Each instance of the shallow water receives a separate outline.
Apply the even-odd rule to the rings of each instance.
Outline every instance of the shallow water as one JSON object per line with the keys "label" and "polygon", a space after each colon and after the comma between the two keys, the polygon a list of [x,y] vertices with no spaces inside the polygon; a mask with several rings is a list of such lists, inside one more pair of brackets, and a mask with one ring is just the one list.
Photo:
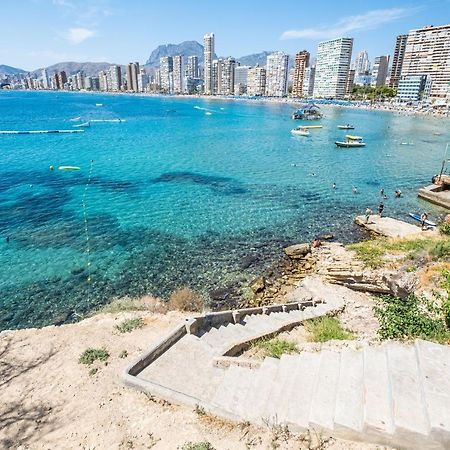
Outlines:
{"label": "shallow water", "polygon": [[[418,200],[415,192],[439,170],[448,133],[448,120],[405,116],[383,112],[325,108],[322,130],[311,130],[311,137],[292,137],[289,130],[299,123],[289,119],[293,106],[247,102],[68,93],[0,92],[0,130],[69,129],[76,123],[69,119],[124,119],[123,123],[95,122],[82,134],[0,135],[0,329],[36,326],[73,320],[116,296],[152,294],[166,296],[177,287],[188,285],[208,295],[211,290],[245,282],[275,261],[286,243],[308,240],[321,233],[331,231],[340,239],[348,242],[359,236],[351,219],[369,207],[376,211],[381,187],[386,190],[385,214],[404,219],[409,211],[428,211],[432,220],[442,211]],[[368,147],[361,149],[337,149],[333,142],[346,134],[336,126],[348,122],[357,126],[352,133],[364,136]],[[77,165],[82,170],[70,172],[50,171],[48,166]],[[404,198],[395,199],[392,192],[400,187]],[[358,187],[358,194],[352,193],[352,186]]]}

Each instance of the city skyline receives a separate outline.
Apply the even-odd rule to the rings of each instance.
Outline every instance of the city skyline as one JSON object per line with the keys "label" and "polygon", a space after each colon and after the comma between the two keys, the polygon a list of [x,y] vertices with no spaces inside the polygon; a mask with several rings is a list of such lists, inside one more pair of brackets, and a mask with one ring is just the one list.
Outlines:
{"label": "city skyline", "polygon": [[[450,0],[411,4],[402,0],[394,2],[386,0],[378,2],[376,8],[352,1],[338,7],[330,1],[315,10],[311,9],[307,14],[298,15],[285,13],[290,9],[298,11],[298,3],[288,0],[282,10],[276,3],[258,9],[253,1],[240,6],[238,14],[235,8],[225,11],[215,6],[203,9],[201,0],[195,9],[179,0],[174,0],[170,15],[165,8],[159,5],[149,5],[138,1],[136,7],[126,7],[117,0],[25,0],[25,7],[19,10],[11,4],[4,5],[0,23],[8,44],[0,48],[0,63],[28,70],[33,70],[63,61],[106,61],[112,63],[125,64],[130,61],[145,63],[151,51],[159,45],[194,40],[202,43],[204,32],[214,31],[220,38],[216,43],[216,53],[220,56],[232,55],[237,58],[262,51],[282,51],[292,55],[305,48],[315,57],[318,43],[332,38],[354,37],[354,54],[364,49],[369,53],[371,60],[376,56],[393,53],[393,44],[397,35],[422,27],[426,24],[442,25],[449,19],[444,19]],[[20,33],[16,32],[19,24]]]}

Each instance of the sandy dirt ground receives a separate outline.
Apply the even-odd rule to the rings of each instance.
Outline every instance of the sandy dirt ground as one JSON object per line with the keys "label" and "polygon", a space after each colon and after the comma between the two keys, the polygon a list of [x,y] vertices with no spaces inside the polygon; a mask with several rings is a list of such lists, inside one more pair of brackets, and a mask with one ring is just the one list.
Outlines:
{"label": "sandy dirt ground", "polygon": [[[212,449],[297,449],[372,450],[384,447],[323,438],[313,434],[294,435],[281,428],[257,428],[245,423],[238,424],[225,422],[182,406],[171,405],[122,385],[119,377],[124,368],[146,348],[159,339],[184,318],[181,313],[171,312],[164,315],[145,312],[129,312],[116,314],[101,314],[72,325],[0,333],[0,449],[83,449],[87,450],[110,449],[189,449],[187,443],[209,442]],[[110,355],[108,361],[87,366],[79,363],[80,354],[89,347],[106,349]],[[146,327],[127,333],[119,333],[115,326],[130,317],[143,317]]]}

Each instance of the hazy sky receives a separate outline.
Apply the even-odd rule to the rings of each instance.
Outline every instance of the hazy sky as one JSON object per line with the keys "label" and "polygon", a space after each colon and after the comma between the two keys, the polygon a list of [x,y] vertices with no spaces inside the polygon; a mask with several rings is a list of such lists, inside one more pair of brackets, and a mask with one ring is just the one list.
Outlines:
{"label": "hazy sky", "polygon": [[185,40],[195,40],[202,42],[203,35],[208,32],[216,33],[216,54],[223,56],[231,55],[237,57],[266,50],[283,50],[291,54],[304,48],[315,55],[318,42],[332,38],[345,36],[354,38],[354,56],[360,49],[366,49],[371,59],[379,55],[392,53],[396,35],[427,25],[442,25],[450,22],[450,0],[419,0],[415,1],[391,0],[366,1],[360,0],[323,0],[315,2],[300,0],[230,0],[226,2],[210,0],[176,0],[160,1],[147,0],[34,0],[4,1],[1,6],[0,23],[1,36],[0,47],[0,63],[30,70],[63,61],[104,61],[124,64],[130,61],[145,62],[153,49],[160,44],[181,42]]}

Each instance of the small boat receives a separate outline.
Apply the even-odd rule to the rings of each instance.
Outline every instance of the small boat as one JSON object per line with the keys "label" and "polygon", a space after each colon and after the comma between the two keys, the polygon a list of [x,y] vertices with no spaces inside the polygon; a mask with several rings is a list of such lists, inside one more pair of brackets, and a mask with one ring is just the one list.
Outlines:
{"label": "small boat", "polygon": [[346,125],[338,125],[338,129],[349,130],[353,130],[355,127],[352,125],[348,124]]}
{"label": "small boat", "polygon": [[95,106],[96,106],[100,107],[104,105],[101,103],[96,103]]}
{"label": "small boat", "polygon": [[67,171],[80,170],[80,167],[76,166],[60,166],[57,168],[61,171]]}
{"label": "small boat", "polygon": [[319,129],[324,127],[321,125],[306,125],[308,126],[304,125],[306,126],[301,126],[302,128],[307,129]]}
{"label": "small boat", "polygon": [[90,122],[88,122],[90,121],[79,124],[73,125],[73,127],[90,127]]}
{"label": "small boat", "polygon": [[[409,216],[413,219],[419,222],[422,222],[421,215],[417,213],[409,213]],[[432,227],[436,227],[437,225],[437,224],[431,221],[427,220],[424,221],[425,225]]]}
{"label": "small boat", "polygon": [[347,135],[346,136],[346,140],[344,141],[337,141],[335,142],[336,146],[340,147],[349,148],[360,147],[364,147],[365,143],[363,142],[363,138],[359,136]]}
{"label": "small boat", "polygon": [[309,136],[310,134],[310,132],[304,127],[300,126],[296,128],[291,130],[291,133],[295,135],[302,136]]}
{"label": "small boat", "polygon": [[73,122],[77,122],[81,120],[81,117],[77,117],[75,118],[69,119],[69,121]]}
{"label": "small boat", "polygon": [[323,117],[319,107],[313,104],[305,104],[300,107],[300,108],[296,110],[291,114],[291,118],[295,120],[310,120],[319,119]]}

